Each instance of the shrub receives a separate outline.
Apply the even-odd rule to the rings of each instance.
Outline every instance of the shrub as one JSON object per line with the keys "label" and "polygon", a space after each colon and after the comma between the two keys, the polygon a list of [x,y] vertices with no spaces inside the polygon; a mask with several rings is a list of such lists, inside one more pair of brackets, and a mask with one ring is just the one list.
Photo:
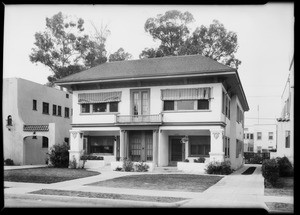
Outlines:
{"label": "shrub", "polygon": [[276,161],[276,159],[267,159],[269,160],[264,160],[262,164],[262,174],[266,181],[270,183],[273,186],[275,186],[277,181],[279,177],[279,166]]}
{"label": "shrub", "polygon": [[79,158],[82,160],[103,160],[105,159],[101,156],[93,155],[83,155]]}
{"label": "shrub", "polygon": [[134,170],[133,166],[133,162],[129,159],[125,158],[123,160],[123,167],[124,171],[129,172],[133,171]]}
{"label": "shrub", "polygon": [[293,167],[291,163],[287,157],[285,156],[281,158],[280,157],[276,158],[278,166],[279,166],[279,176],[282,177],[289,177],[294,175],[294,172]]}
{"label": "shrub", "polygon": [[140,162],[135,164],[136,170],[138,172],[147,172],[149,168],[149,164],[148,166],[147,164],[143,162]]}
{"label": "shrub", "polygon": [[263,160],[262,156],[261,156],[258,154],[254,154],[253,158],[250,158],[250,162],[248,163],[253,164],[262,164]]}
{"label": "shrub", "polygon": [[115,171],[122,171],[122,168],[120,167],[116,167]]}
{"label": "shrub", "polygon": [[189,162],[189,160],[187,159],[185,159],[184,162]]}
{"label": "shrub", "polygon": [[65,143],[61,144],[57,144],[53,145],[50,149],[50,153],[47,153],[47,154],[49,157],[50,164],[54,167],[65,168],[67,168],[69,164],[69,154],[68,149],[69,151],[69,146]]}
{"label": "shrub", "polygon": [[5,165],[9,166],[13,166],[14,165],[14,161],[12,159],[8,158],[5,160],[4,159]]}
{"label": "shrub", "polygon": [[75,158],[75,157],[74,155],[72,161],[69,161],[69,168],[74,169],[78,168],[77,167],[77,162]]}
{"label": "shrub", "polygon": [[199,157],[198,159],[194,159],[194,162],[197,163],[204,163],[205,162],[205,158],[203,157]]}
{"label": "shrub", "polygon": [[212,174],[227,175],[232,173],[234,171],[231,169],[231,165],[230,161],[226,161],[222,162],[213,162],[209,163],[209,164],[206,169],[206,173],[208,174]]}

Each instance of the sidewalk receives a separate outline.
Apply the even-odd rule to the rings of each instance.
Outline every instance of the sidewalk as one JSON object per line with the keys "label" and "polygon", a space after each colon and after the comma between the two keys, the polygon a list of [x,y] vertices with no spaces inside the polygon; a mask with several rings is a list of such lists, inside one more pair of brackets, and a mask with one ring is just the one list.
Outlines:
{"label": "sidewalk", "polygon": [[[293,197],[282,197],[264,196],[264,180],[261,174],[261,165],[246,165],[230,175],[226,176],[217,183],[202,193],[194,192],[185,192],[171,191],[136,189],[103,187],[86,185],[91,183],[128,175],[141,174],[137,172],[125,172],[111,171],[110,168],[106,167],[100,170],[101,174],[95,176],[67,181],[50,184],[20,183],[18,182],[5,182],[3,186],[11,188],[5,190],[5,196],[15,198],[19,196],[24,196],[27,198],[46,198],[57,199],[57,201],[78,201],[84,205],[93,202],[97,205],[104,205],[111,201],[120,202],[116,203],[116,207],[123,205],[132,206],[138,205],[147,207],[151,205],[151,207],[173,207],[194,208],[261,208],[269,210],[264,202],[274,202],[293,203]],[[110,193],[149,196],[175,197],[188,198],[188,200],[175,203],[163,203],[122,200],[102,199],[94,199],[82,197],[50,196],[31,194],[27,194],[30,192],[36,191],[41,189],[51,189],[89,192]],[[240,174],[250,166],[255,166],[257,167],[255,171],[252,175],[242,175]],[[158,172],[153,173],[145,173],[148,174],[161,174]]]}

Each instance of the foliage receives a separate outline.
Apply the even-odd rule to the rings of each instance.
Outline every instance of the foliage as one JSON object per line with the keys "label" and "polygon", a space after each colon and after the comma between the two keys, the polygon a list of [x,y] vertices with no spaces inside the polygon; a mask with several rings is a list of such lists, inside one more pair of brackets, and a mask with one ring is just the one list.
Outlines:
{"label": "foliage", "polygon": [[129,159],[125,158],[123,160],[123,170],[127,172],[130,172],[134,170],[133,166],[133,162]]}
{"label": "foliage", "polygon": [[205,162],[205,158],[203,157],[199,157],[198,159],[194,159],[194,162],[197,163],[204,163]]}
{"label": "foliage", "polygon": [[53,145],[50,149],[50,153],[46,153],[49,157],[49,161],[52,167],[64,168],[68,167],[69,163],[69,151],[68,153],[69,147],[67,143],[63,143],[61,144],[57,144]]}
{"label": "foliage", "polygon": [[280,157],[276,158],[278,166],[279,166],[279,176],[282,177],[290,177],[294,175],[294,170],[292,165],[288,158],[285,156],[281,158]]}
{"label": "foliage", "polygon": [[79,158],[82,160],[103,160],[105,159],[101,156],[93,155],[83,155]]}
{"label": "foliage", "polygon": [[14,165],[14,161],[12,159],[8,158],[4,160],[5,165],[8,166],[13,166]]}
{"label": "foliage", "polygon": [[268,182],[272,185],[275,186],[277,181],[279,177],[279,165],[277,163],[276,159],[267,159],[269,160],[264,160],[262,164],[262,174],[263,176],[266,180]]}
{"label": "foliage", "polygon": [[115,53],[111,54],[110,54],[109,58],[109,62],[117,61],[121,61],[128,60],[132,58],[132,55],[130,53],[126,52],[125,51],[123,48],[119,48]]}
{"label": "foliage", "polygon": [[206,173],[208,174],[212,174],[227,175],[232,173],[234,171],[231,169],[231,165],[230,161],[226,161],[222,162],[213,162],[209,163],[209,164],[206,169]]}
{"label": "foliage", "polygon": [[254,154],[253,158],[250,158],[250,162],[248,163],[253,164],[262,164],[263,160],[262,156],[261,156],[258,154]]}
{"label": "foliage", "polygon": [[145,48],[140,55],[140,58],[150,58],[167,56],[188,55],[200,54],[207,57],[229,66],[237,68],[242,62],[234,57],[238,47],[236,32],[227,31],[223,24],[217,20],[213,20],[213,23],[207,27],[203,25],[196,28],[194,32],[190,33],[188,25],[194,21],[193,15],[188,12],[180,13],[182,12],[176,10],[166,11],[165,15],[158,14],[156,18],[148,18],[144,27],[146,32],[152,36],[154,40],[159,40],[160,44],[157,49],[149,48]]}
{"label": "foliage", "polygon": [[148,166],[147,164],[143,162],[140,162],[135,164],[136,170],[138,172],[147,172],[149,168],[149,164]]}
{"label": "foliage", "polygon": [[185,159],[184,162],[189,162],[189,159]]}
{"label": "foliage", "polygon": [[39,32],[35,33],[35,46],[32,50],[32,52],[29,57],[32,63],[42,63],[52,71],[54,75],[48,76],[49,85],[53,85],[54,81],[64,77],[92,67],[98,65],[107,61],[106,52],[104,43],[91,38],[87,34],[83,34],[84,30],[84,21],[81,17],[75,21],[69,19],[60,12],[50,18],[46,18],[46,30],[43,32]]}
{"label": "foliage", "polygon": [[74,155],[72,161],[69,161],[69,168],[74,169],[78,168],[77,167],[77,162],[75,158],[75,157]]}
{"label": "foliage", "polygon": [[118,167],[116,167],[115,171],[122,171],[123,169],[124,168]]}

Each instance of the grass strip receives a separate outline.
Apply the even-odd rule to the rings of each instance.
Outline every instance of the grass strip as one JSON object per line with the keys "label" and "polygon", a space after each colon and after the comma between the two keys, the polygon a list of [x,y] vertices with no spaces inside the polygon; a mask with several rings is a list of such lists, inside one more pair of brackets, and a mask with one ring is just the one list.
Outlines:
{"label": "grass strip", "polygon": [[187,198],[170,197],[150,196],[133,195],[123,194],[103,193],[88,192],[78,191],[57,190],[53,189],[41,189],[43,190],[33,191],[35,192],[30,192],[31,194],[52,195],[68,196],[75,197],[99,198],[110,199],[130,200],[137,201],[161,202],[168,203],[172,203],[180,201],[187,200]]}
{"label": "grass strip", "polygon": [[249,167],[247,170],[242,173],[242,175],[249,175],[253,174],[254,170],[255,172],[256,167]]}

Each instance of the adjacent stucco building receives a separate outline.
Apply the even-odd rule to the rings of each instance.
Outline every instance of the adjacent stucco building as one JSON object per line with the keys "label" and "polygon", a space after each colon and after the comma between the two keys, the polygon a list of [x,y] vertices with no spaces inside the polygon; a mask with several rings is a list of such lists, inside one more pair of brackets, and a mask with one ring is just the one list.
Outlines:
{"label": "adjacent stucco building", "polygon": [[4,159],[12,159],[16,165],[33,164],[45,164],[46,154],[48,150],[53,144],[65,142],[69,142],[69,130],[71,129],[72,95],[68,92],[49,87],[33,82],[19,78],[5,78],[3,81],[2,113],[3,121],[3,141]]}
{"label": "adjacent stucco building", "polygon": [[174,165],[188,158],[192,163],[195,158],[204,157],[210,161],[219,161],[230,160],[233,168],[239,168],[243,162],[243,140],[244,112],[250,110],[239,78],[237,70],[200,55],[185,56],[167,57],[117,62],[108,62],[82,72],[68,76],[56,82],[59,85],[67,88],[73,92],[73,119],[70,137],[70,160],[75,159],[79,161],[81,154],[97,154],[103,156],[106,164],[126,157],[134,161],[145,161],[155,166],[167,166]]}

